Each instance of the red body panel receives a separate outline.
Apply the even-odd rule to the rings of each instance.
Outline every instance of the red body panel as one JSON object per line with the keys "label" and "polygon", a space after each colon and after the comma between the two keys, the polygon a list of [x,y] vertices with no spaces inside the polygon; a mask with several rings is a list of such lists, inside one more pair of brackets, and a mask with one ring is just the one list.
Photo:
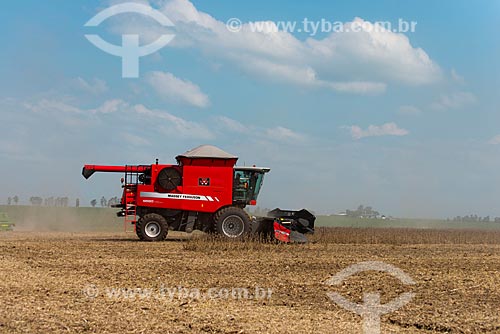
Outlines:
{"label": "red body panel", "polygon": [[287,228],[275,221],[273,224],[274,230],[274,235],[276,239],[285,243],[289,243],[290,241],[290,233],[291,231]]}
{"label": "red body panel", "polygon": [[90,170],[94,172],[114,172],[118,173],[133,172],[144,172],[150,166],[142,166],[144,165],[138,166],[113,166],[91,165],[86,165],[85,164],[84,169]]}
{"label": "red body panel", "polygon": [[[89,171],[135,173],[143,173],[151,169],[151,184],[137,184],[137,191],[133,193],[135,200],[135,205],[142,207],[150,207],[177,210],[213,213],[223,207],[233,205],[233,188],[234,166],[237,159],[224,159],[202,158],[193,159],[181,157],[178,165],[164,165],[156,164],[145,166],[108,166],[88,165],[84,166]],[[180,186],[173,190],[168,192],[163,191],[156,181],[159,173],[165,168],[176,168],[182,176],[182,181]],[[127,185],[124,190],[129,192],[136,188]],[[125,192],[122,198],[122,204],[125,204]]]}

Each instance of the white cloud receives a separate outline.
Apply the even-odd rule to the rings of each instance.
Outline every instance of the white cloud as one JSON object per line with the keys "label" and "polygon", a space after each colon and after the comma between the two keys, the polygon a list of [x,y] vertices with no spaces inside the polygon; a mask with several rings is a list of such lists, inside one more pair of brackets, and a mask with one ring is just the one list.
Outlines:
{"label": "white cloud", "polygon": [[[313,54],[320,61],[324,71],[333,75],[343,75],[350,77],[362,78],[369,81],[377,80],[392,81],[410,85],[416,85],[429,84],[435,82],[441,78],[441,71],[438,65],[434,63],[423,49],[413,47],[407,36],[382,29],[373,29],[374,25],[360,18],[356,18],[344,26],[349,32],[334,33],[322,40],[308,39],[307,44],[312,48]],[[367,29],[355,33],[353,25],[366,25]]]}
{"label": "white cloud", "polygon": [[135,146],[150,146],[151,142],[145,138],[144,137],[133,134],[126,132],[125,132],[121,134],[122,139],[129,144]]}
{"label": "white cloud", "polygon": [[95,78],[90,81],[86,81],[86,80],[80,77],[74,79],[74,82],[77,87],[82,90],[89,93],[96,95],[102,94],[108,91],[108,87],[106,82],[105,81],[98,78]]}
{"label": "white cloud", "polygon": [[326,85],[336,91],[341,92],[349,93],[368,94],[380,94],[386,91],[386,83],[376,82],[350,81],[352,82],[334,82],[326,83]]}
{"label": "white cloud", "polygon": [[488,143],[492,145],[499,145],[500,143],[500,134],[498,135],[497,135],[491,138]]}
{"label": "white cloud", "polygon": [[281,126],[277,126],[277,127],[267,129],[265,133],[268,138],[284,142],[301,142],[305,140],[305,136],[296,132],[292,131],[292,130]]}
{"label": "white cloud", "polygon": [[263,77],[277,81],[283,81],[301,85],[315,85],[319,84],[315,71],[309,67],[302,67],[288,64],[278,63],[262,58],[256,58],[252,56],[245,56],[240,60],[242,61],[241,66],[250,72],[253,71],[257,71],[261,77]]}
{"label": "white cloud", "polygon": [[350,130],[352,138],[358,140],[366,137],[381,136],[404,136],[409,134],[408,130],[400,128],[395,123],[391,122],[392,123],[387,123],[380,126],[371,125],[365,130],[358,126],[352,126],[348,127]]}
{"label": "white cloud", "polygon": [[157,128],[165,134],[172,136],[180,136],[184,138],[207,139],[212,139],[216,137],[206,126],[200,123],[186,120],[170,113],[166,111],[150,109],[142,105],[132,105],[120,99],[114,99],[106,101],[96,108],[85,109],[71,105],[63,101],[44,99],[34,103],[25,103],[24,107],[33,112],[42,114],[43,113],[47,114],[70,127],[79,127],[85,124],[90,124],[94,116],[98,119],[99,115],[120,112],[119,122],[125,120],[129,123],[134,123],[150,121],[148,125],[152,128]]}
{"label": "white cloud", "polygon": [[410,105],[404,105],[399,107],[398,113],[402,115],[406,115],[413,116],[419,115],[423,112],[420,109],[414,106]]}
{"label": "white cloud", "polygon": [[176,77],[172,74],[167,72],[158,72],[151,72],[146,75],[146,82],[156,91],[158,95],[164,99],[176,102],[178,102],[202,108],[207,107],[210,103],[208,96],[202,92],[199,86],[189,81],[183,80]]}
{"label": "white cloud", "polygon": [[[149,109],[142,105],[136,105],[132,108],[138,115],[150,117],[156,120],[156,124],[162,132],[166,134],[179,136],[185,138],[208,139],[214,139],[215,135],[204,125],[196,122],[186,120],[177,116],[171,114],[165,111]],[[166,123],[162,123],[157,119],[162,119],[167,121]]]}
{"label": "white cloud", "polygon": [[260,78],[264,78],[270,81],[283,82],[305,87],[316,88],[324,88],[343,93],[368,94],[379,94],[385,92],[387,84],[379,82],[355,81],[348,81],[344,82],[338,81],[330,81],[318,79],[316,71],[312,68],[308,66],[301,66],[278,63],[264,59],[251,57],[247,57],[248,61],[244,61],[244,55],[239,60],[241,62],[240,66],[245,69],[250,73],[257,73]]}
{"label": "white cloud", "polygon": [[[388,83],[392,82],[413,85],[431,84],[441,79],[442,71],[422,49],[413,47],[406,35],[369,28],[363,31],[335,32],[322,39],[309,38],[303,42],[290,33],[273,29],[257,32],[252,28],[253,22],[244,24],[239,33],[229,32],[224,22],[220,21],[208,14],[200,11],[189,0],[170,0],[164,2],[160,9],[176,24],[176,37],[169,46],[183,48],[189,47],[201,49],[205,56],[217,62],[225,60],[243,69],[250,74],[262,79],[279,81],[306,87],[330,89],[337,92],[363,94],[378,94],[384,92]],[[123,22],[113,28],[113,32],[120,34],[134,26],[134,32],[141,31],[145,34],[159,34],[149,23],[137,21],[133,23]],[[356,17],[352,22],[366,26],[372,24]],[[352,23],[346,23],[346,28],[351,27]]]}
{"label": "white cloud", "polygon": [[118,99],[108,100],[104,102],[99,106],[95,108],[89,109],[83,109],[72,105],[67,102],[62,100],[50,99],[42,99],[34,103],[32,102],[24,103],[24,105],[27,109],[37,113],[55,113],[78,114],[107,114],[116,112],[120,111],[124,111],[130,106],[122,100]]}
{"label": "white cloud", "polygon": [[450,109],[459,109],[469,105],[474,104],[477,100],[476,96],[469,92],[456,92],[451,94],[446,95],[442,95],[438,100],[431,104],[431,108],[438,111],[442,111]]}
{"label": "white cloud", "polygon": [[127,103],[119,99],[114,99],[106,101],[102,104],[102,105],[94,109],[90,109],[89,112],[94,113],[102,113],[104,114],[117,112],[124,109],[128,107]]}
{"label": "white cloud", "polygon": [[248,127],[247,127],[241,123],[233,119],[229,118],[225,116],[217,116],[219,117],[215,117],[216,122],[221,125],[226,129],[232,132],[239,133],[246,133],[249,131]]}
{"label": "white cloud", "polygon": [[275,141],[273,142],[296,143],[301,143],[308,140],[308,136],[294,131],[283,126],[276,126],[271,128],[261,127],[250,125],[247,126],[235,120],[225,116],[216,116],[215,120],[218,126],[222,128],[223,130],[243,135],[248,135],[253,139],[268,142]]}
{"label": "white cloud", "polygon": [[42,99],[34,103],[30,102],[24,103],[24,105],[27,109],[37,113],[55,113],[82,114],[113,113],[128,107],[128,104],[122,100],[118,99],[107,100],[97,107],[92,109],[83,109],[72,105],[67,102],[62,100],[52,99]]}
{"label": "white cloud", "polygon": [[35,103],[29,102],[23,103],[23,106],[29,110],[36,113],[53,112],[73,113],[74,114],[82,113],[81,109],[73,106],[63,101],[51,99],[42,99]]}
{"label": "white cloud", "polygon": [[[80,108],[64,101],[54,100],[43,100],[33,103],[24,103],[25,107],[35,113],[46,115],[65,125],[67,129],[82,129],[85,125],[87,130],[98,122],[104,124],[105,115],[113,113],[121,113],[117,119],[117,123],[124,122],[125,127],[139,122],[152,129],[164,135],[195,139],[213,140],[218,136],[210,128],[220,129],[219,134],[230,132],[234,134],[246,135],[257,140],[269,142],[296,143],[303,143],[309,140],[308,136],[281,125],[270,127],[261,127],[253,125],[247,125],[226,116],[215,116],[210,119],[209,125],[199,122],[187,120],[172,114],[164,110],[153,109],[141,104],[133,105],[120,99],[111,99],[94,108]],[[122,136],[127,142],[146,146],[149,141],[142,137]]]}
{"label": "white cloud", "polygon": [[451,72],[451,76],[454,81],[460,84],[465,84],[465,80],[463,76],[459,75],[455,69],[452,69]]}

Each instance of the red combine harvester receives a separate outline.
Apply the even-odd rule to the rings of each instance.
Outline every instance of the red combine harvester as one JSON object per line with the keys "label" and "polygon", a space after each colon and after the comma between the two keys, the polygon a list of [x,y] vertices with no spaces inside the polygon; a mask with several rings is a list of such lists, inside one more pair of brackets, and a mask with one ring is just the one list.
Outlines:
{"label": "red combine harvester", "polygon": [[256,167],[235,167],[238,158],[214,146],[203,145],[176,157],[177,165],[154,164],[150,165],[114,166],[84,165],[82,174],[87,179],[96,172],[113,172],[124,173],[122,180],[123,194],[117,215],[125,217],[125,230],[133,228],[140,239],[146,241],[159,241],[165,239],[168,230],[183,231],[190,233],[195,229],[219,234],[228,238],[238,238],[253,233],[273,236],[282,242],[306,242],[305,234],[314,232],[315,216],[306,210],[294,211],[286,211],[278,209],[269,212],[268,217],[250,217],[244,209],[248,205],[256,205],[257,198],[262,185],[264,176],[271,169]]}

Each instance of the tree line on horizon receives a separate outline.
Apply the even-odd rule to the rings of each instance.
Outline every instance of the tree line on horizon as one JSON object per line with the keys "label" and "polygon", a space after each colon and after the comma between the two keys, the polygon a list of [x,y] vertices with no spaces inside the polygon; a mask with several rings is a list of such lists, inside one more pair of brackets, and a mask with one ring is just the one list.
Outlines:
{"label": "tree line on horizon", "polygon": [[[379,212],[373,209],[373,207],[369,206],[359,205],[357,209],[355,210],[351,210],[347,209],[344,214],[349,217],[356,218],[364,218],[375,219],[381,216]],[[381,215],[384,217],[386,216]]]}
{"label": "tree line on horizon", "polygon": [[[100,206],[103,207],[111,207],[120,203],[122,201],[117,197],[116,196],[109,199],[106,199],[103,195],[100,200]],[[96,207],[98,203],[97,199],[94,199],[90,201],[91,206],[94,208]]]}
{"label": "tree line on horizon", "polygon": [[500,223],[500,217],[496,217],[492,218],[489,216],[482,217],[475,214],[470,214],[472,215],[461,216],[457,216],[452,219],[448,219],[449,221],[462,222],[483,222],[487,223],[491,222]]}
{"label": "tree line on horizon", "polygon": [[[382,215],[371,206],[359,205],[357,209],[353,210],[346,209],[341,215],[353,218],[367,218],[371,219],[384,218],[387,216]],[[60,207],[68,207],[70,199],[67,197],[50,197],[44,198],[37,196],[33,196],[29,198],[29,203],[33,206]],[[447,221],[462,222],[474,223],[481,222],[489,223],[490,222],[500,223],[500,217],[494,217],[486,216],[482,217],[474,214],[463,216],[457,216],[452,218],[448,218]],[[121,199],[117,196],[107,199],[103,195],[100,200],[93,199],[89,202],[92,208],[97,207],[98,202],[102,208],[111,207],[120,203]],[[265,216],[272,209],[256,207],[248,210],[251,214],[258,216]],[[7,205],[19,205],[20,200],[19,196],[15,195],[7,198]],[[80,198],[75,198],[75,207],[80,207]]]}
{"label": "tree line on horizon", "polygon": [[[31,196],[28,201],[31,206],[61,207],[68,207],[70,201],[69,197],[48,197],[44,198],[39,196]],[[116,196],[109,199],[106,199],[103,195],[100,200],[100,207],[110,207],[114,205],[119,204],[121,200]],[[17,206],[20,202],[19,196],[15,195],[7,198],[7,205],[9,206],[13,205]],[[92,199],[89,203],[92,207],[96,207],[98,203],[97,199]],[[76,197],[74,207],[80,207],[80,199]]]}

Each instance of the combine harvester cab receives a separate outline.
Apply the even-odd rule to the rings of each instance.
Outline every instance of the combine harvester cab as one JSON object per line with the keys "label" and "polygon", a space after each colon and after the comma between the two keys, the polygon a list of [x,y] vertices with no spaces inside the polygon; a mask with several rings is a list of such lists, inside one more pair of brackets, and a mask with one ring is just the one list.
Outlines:
{"label": "combine harvester cab", "polygon": [[[118,216],[125,217],[125,231],[134,231],[142,241],[159,241],[165,238],[169,230],[191,232],[195,229],[211,233],[216,233],[231,239],[239,238],[254,233],[268,232],[275,228],[289,234],[288,230],[302,234],[312,232],[314,228],[314,216],[299,211],[271,211],[269,217],[252,219],[244,209],[247,205],[256,205],[265,174],[271,169],[262,167],[242,167],[234,166],[239,158],[213,146],[203,145],[176,157],[177,165],[154,164],[150,165],[116,166],[85,165],[81,174],[87,179],[96,172],[115,172],[124,173],[122,180],[123,193]],[[281,237],[277,240],[289,242],[299,238]],[[257,222],[259,227],[255,228]]]}

